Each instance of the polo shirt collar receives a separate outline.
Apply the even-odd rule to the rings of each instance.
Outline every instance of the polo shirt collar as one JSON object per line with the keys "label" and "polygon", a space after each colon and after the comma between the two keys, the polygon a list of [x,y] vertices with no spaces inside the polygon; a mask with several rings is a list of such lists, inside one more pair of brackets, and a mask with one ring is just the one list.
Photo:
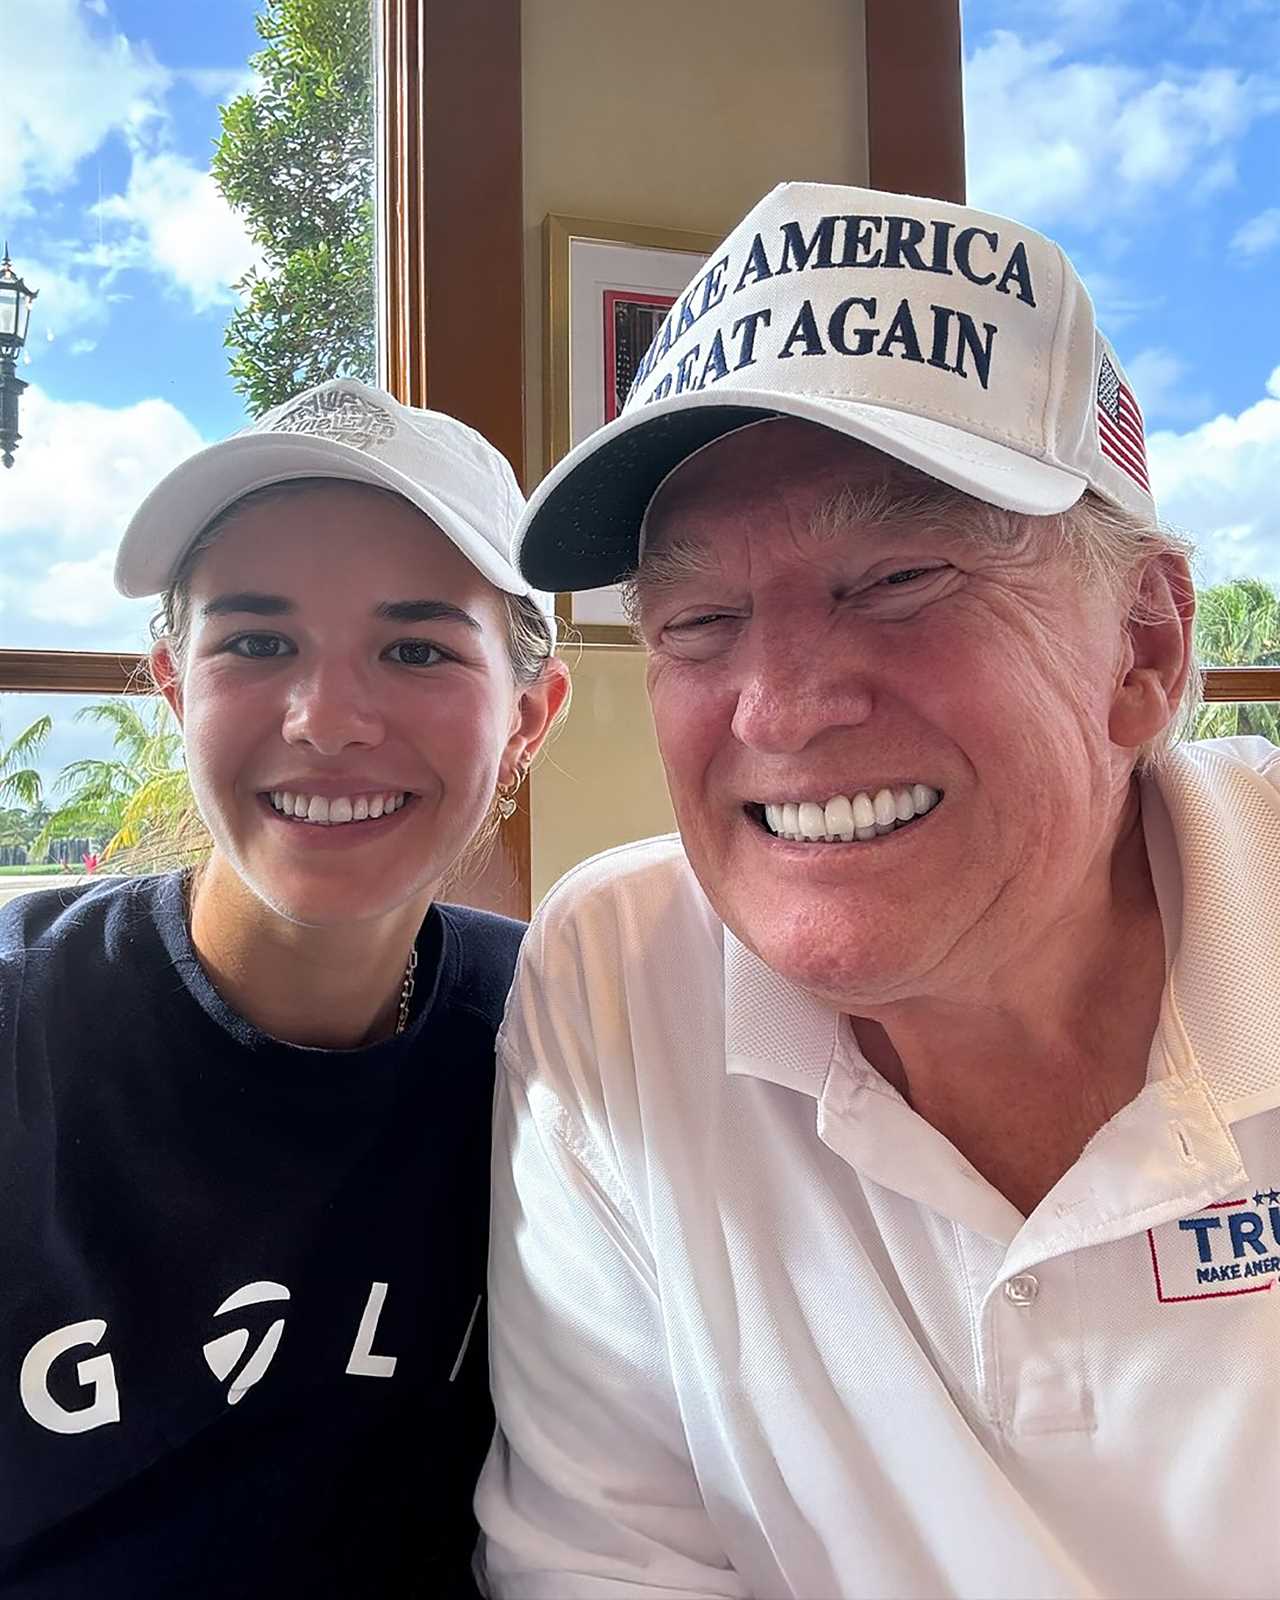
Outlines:
{"label": "polo shirt collar", "polygon": [[[1231,1123],[1280,1106],[1280,792],[1250,766],[1209,744],[1178,746],[1152,781],[1167,809],[1177,861],[1181,907],[1180,928],[1167,997],[1173,1021],[1183,1032],[1190,1056],[1223,1119]],[[1148,846],[1163,912],[1160,851]]]}
{"label": "polo shirt collar", "polygon": [[841,1015],[774,971],[726,928],[724,938],[725,1066],[730,1075],[754,1076],[819,1098],[837,1052]]}

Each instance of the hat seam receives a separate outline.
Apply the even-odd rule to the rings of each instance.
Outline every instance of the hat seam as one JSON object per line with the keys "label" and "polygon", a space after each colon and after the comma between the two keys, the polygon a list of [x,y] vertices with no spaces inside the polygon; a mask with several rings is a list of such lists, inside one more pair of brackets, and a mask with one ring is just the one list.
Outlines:
{"label": "hat seam", "polygon": [[[1061,246],[1055,243],[1053,259],[1061,273],[1061,290],[1059,294],[1058,310],[1049,344],[1051,367],[1061,339],[1065,346],[1062,394],[1069,396],[1071,392],[1072,366],[1071,340],[1066,336],[1067,310],[1067,287],[1071,287],[1073,300],[1079,291],[1072,282],[1072,274]],[[1041,419],[1041,435],[1048,441],[1048,415],[1052,384],[1046,384]],[[1055,454],[1061,444],[1061,418],[1058,414],[1054,419]],[[1093,474],[1091,469],[1086,476],[1092,483]],[[1093,340],[1096,345],[1096,323]]]}

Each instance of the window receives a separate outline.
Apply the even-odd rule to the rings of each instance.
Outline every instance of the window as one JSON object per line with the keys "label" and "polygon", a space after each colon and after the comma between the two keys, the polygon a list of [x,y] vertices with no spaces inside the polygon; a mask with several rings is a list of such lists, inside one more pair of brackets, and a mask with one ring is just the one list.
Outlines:
{"label": "window", "polygon": [[[1229,22],[1190,0],[1163,7],[1026,6],[1015,0],[964,0],[966,127],[970,203],[1029,221],[1062,242],[1090,288],[1102,327],[1117,348],[1146,417],[1148,467],[1161,515],[1198,542],[1199,653],[1213,667],[1280,667],[1280,504],[1273,489],[1280,466],[1280,338],[1274,308],[1275,269],[1280,257],[1280,212],[1274,205],[1274,155],[1280,106],[1255,68],[1275,55],[1275,17],[1263,8],[1234,8]],[[1280,669],[1233,691],[1280,699]],[[1206,714],[1202,728],[1221,726],[1221,713]],[[1213,694],[1223,692],[1227,682],[1210,674]]]}
{"label": "window", "polygon": [[[111,573],[118,536],[151,485],[179,461],[310,383],[342,373],[376,377],[374,49],[370,0],[219,0],[205,7],[174,6],[166,0],[59,0],[45,9],[6,88],[7,160],[0,174],[0,224],[19,274],[38,292],[22,363],[21,442],[0,486],[0,647],[31,654],[6,659],[0,689],[72,680],[116,691],[129,681],[133,653],[145,650],[153,601],[125,601],[114,590]],[[64,694],[0,696],[0,755],[31,724],[52,720],[34,758],[45,797],[67,798],[58,776],[79,761],[118,762],[118,720]]]}

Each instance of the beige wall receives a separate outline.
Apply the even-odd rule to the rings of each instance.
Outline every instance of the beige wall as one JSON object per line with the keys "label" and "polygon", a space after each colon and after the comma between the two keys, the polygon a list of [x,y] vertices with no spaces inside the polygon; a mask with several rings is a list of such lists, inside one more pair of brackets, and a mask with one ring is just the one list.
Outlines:
{"label": "beige wall", "polygon": [[[542,467],[543,216],[550,212],[723,234],[770,186],[787,179],[864,183],[868,177],[863,0],[603,0],[525,0],[522,11],[525,197],[525,356],[528,487]],[[643,665],[637,652],[585,647],[576,662],[572,717],[531,778],[533,899],[535,903],[562,871],[589,853],[673,826],[643,693]]]}
{"label": "beige wall", "polygon": [[565,651],[575,678],[571,712],[536,765],[531,780],[531,892],[535,905],[561,874],[577,862],[614,844],[673,830],[675,826],[654,736],[644,684],[644,659],[639,649],[586,646]]}

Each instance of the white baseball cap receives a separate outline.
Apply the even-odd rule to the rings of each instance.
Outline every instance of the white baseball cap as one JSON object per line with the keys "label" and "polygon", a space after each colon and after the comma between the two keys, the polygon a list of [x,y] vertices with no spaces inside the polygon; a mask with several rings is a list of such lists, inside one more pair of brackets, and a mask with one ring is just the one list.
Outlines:
{"label": "white baseball cap", "polygon": [[515,558],[528,581],[552,591],[611,584],[635,566],[643,514],[662,480],[693,453],[726,432],[777,415],[810,420],[862,441],[978,499],[1031,516],[1064,512],[1089,486],[1110,502],[1154,518],[1141,412],[1113,349],[1097,330],[1090,296],[1059,245],[1015,222],[956,204],[853,187],[786,182],[769,193],[716,249],[676,301],[643,359],[622,413],[569,453],[537,487],[516,533]]}
{"label": "white baseball cap", "polygon": [[398,493],[426,515],[494,586],[508,593],[529,595],[550,620],[554,597],[534,591],[513,565],[510,546],[525,501],[506,457],[471,427],[442,413],[404,406],[384,392],[350,378],[321,383],[268,412],[239,433],[184,460],[151,491],[126,528],[117,555],[114,580],[121,593],[133,597],[159,594],[169,585],[187,549],[213,517],[254,490],[293,479],[317,477],[365,483]]}

